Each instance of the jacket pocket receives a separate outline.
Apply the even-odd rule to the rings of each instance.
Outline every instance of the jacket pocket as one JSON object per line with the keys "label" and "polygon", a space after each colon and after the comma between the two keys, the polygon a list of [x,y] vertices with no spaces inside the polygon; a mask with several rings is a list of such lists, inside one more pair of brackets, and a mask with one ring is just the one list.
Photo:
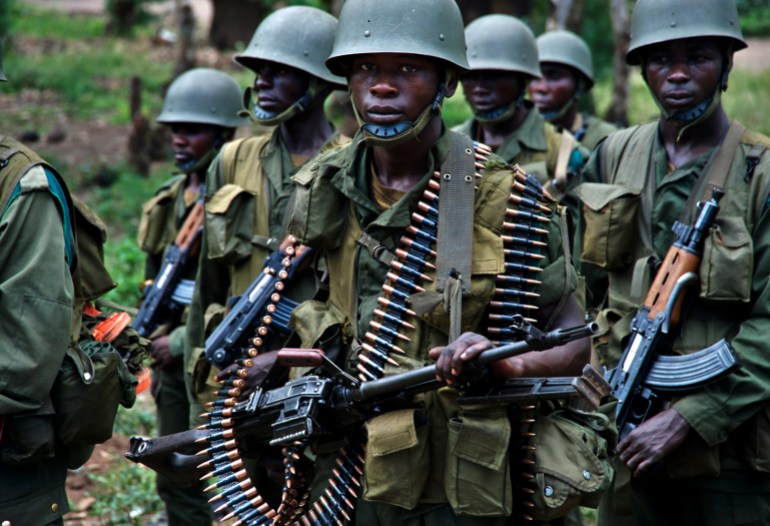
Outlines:
{"label": "jacket pocket", "polygon": [[508,456],[508,447],[511,436],[511,427],[507,416],[501,410],[463,410],[458,417],[449,421],[446,469],[444,482],[446,495],[450,504],[457,515],[474,516],[509,516],[512,512],[512,489]]}
{"label": "jacket pocket", "polygon": [[417,504],[429,474],[430,462],[427,446],[427,436],[428,426],[424,416],[417,409],[406,409],[387,413],[369,420],[366,424],[368,443],[366,452],[364,497],[369,500],[382,502],[412,510]]}
{"label": "jacket pocket", "polygon": [[584,226],[581,255],[583,261],[607,270],[620,269],[633,263],[634,246],[639,242],[634,233],[635,218],[641,202],[640,190],[619,185],[598,183],[584,183],[576,188],[575,192],[581,200]]}
{"label": "jacket pocket", "polygon": [[210,198],[205,207],[206,225],[206,238],[208,245],[208,258],[227,264],[234,264],[250,256],[252,252],[252,245],[251,241],[254,227],[255,209],[255,198],[250,192],[234,184],[227,184],[222,187]]}
{"label": "jacket pocket", "polygon": [[719,217],[705,241],[703,261],[699,268],[701,287],[701,297],[713,300],[726,300],[746,302],[750,300],[754,258],[753,251],[753,243],[749,232],[743,220],[737,217]]}
{"label": "jacket pocket", "polygon": [[0,445],[0,458],[3,464],[11,466],[20,466],[39,462],[54,456],[55,440],[53,421],[53,406],[49,397],[39,410],[6,415],[3,432],[3,439]]}

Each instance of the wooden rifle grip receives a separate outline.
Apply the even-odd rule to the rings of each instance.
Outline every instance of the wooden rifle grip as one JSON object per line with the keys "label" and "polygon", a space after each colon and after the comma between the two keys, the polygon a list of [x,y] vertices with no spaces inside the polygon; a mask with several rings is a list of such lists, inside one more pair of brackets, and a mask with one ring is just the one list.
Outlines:
{"label": "wooden rifle grip", "polygon": [[[659,314],[664,312],[678,279],[688,272],[697,273],[701,260],[701,256],[673,245],[669,250],[648,292],[644,305],[649,308],[649,318],[653,319]],[[680,295],[672,310],[669,322],[671,326],[676,326],[681,316],[684,295]]]}

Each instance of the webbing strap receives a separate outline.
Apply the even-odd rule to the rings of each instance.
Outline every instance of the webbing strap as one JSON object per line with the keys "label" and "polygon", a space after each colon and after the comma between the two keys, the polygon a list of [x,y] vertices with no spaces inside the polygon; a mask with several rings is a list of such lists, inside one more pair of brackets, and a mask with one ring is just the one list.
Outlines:
{"label": "webbing strap", "polygon": [[458,134],[452,134],[452,143],[448,155],[441,168],[437,241],[437,289],[440,293],[445,290],[450,273],[461,280],[462,286],[462,295],[469,295],[471,288],[471,260],[473,228],[475,185],[474,150],[472,141],[469,137]]}

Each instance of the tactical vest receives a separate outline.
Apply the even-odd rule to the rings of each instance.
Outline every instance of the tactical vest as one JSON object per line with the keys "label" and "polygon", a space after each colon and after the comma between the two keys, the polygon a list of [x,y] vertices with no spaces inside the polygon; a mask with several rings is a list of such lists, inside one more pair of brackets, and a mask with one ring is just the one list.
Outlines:
{"label": "tactical vest", "polygon": [[177,200],[179,193],[184,191],[186,178],[185,174],[179,174],[166,181],[151,199],[144,204],[137,236],[137,244],[142,251],[148,254],[161,254],[176,238],[178,228],[179,216],[177,209]]}
{"label": "tactical vest", "polygon": [[[611,134],[600,149],[604,183],[586,183],[576,190],[582,199],[586,226],[582,260],[607,269],[609,278],[609,309],[611,318],[622,318],[613,328],[606,359],[612,366],[622,351],[620,340],[628,331],[628,323],[649,287],[652,277],[648,261],[653,254],[651,227],[652,203],[657,182],[646,180],[655,176],[650,166],[657,139],[657,123],[650,123]],[[770,174],[757,174],[746,181],[747,157],[758,156],[770,145],[766,137],[746,130],[733,159],[715,225],[705,243],[704,256],[699,269],[701,301],[692,309],[684,323],[684,332],[674,345],[674,351],[684,353],[699,350],[726,336],[733,336],[736,321],[746,314],[750,297],[754,255],[751,237],[755,223],[764,209],[769,185]],[[706,173],[691,192],[701,197],[709,177]],[[689,210],[684,220],[692,222],[695,211]],[[726,311],[733,313],[735,317],[725,316]]]}
{"label": "tactical vest", "polygon": [[[442,389],[414,397],[418,408],[392,412],[367,422],[369,440],[366,453],[366,499],[412,509],[419,503],[449,503],[458,515],[505,516],[512,512],[511,474],[506,452],[512,431],[504,409],[491,407],[459,406],[454,389]],[[377,278],[388,265],[387,247],[403,233],[403,227],[396,225],[394,209],[420,196],[427,180],[417,185],[392,208],[383,212],[364,229],[359,218],[359,198],[331,182],[356,176],[355,155],[339,155],[333,158],[322,158],[294,177],[297,187],[297,202],[292,219],[292,231],[298,238],[324,250],[330,278],[328,302],[305,302],[294,313],[295,326],[305,345],[317,344],[330,336],[329,329],[340,327],[344,348],[351,351],[342,360],[349,372],[370,379],[371,369],[362,366],[360,355],[373,340],[373,330],[366,319],[356,319],[378,308],[381,297],[371,292],[383,285]],[[462,299],[461,330],[478,330],[486,310],[495,293],[497,275],[506,269],[501,228],[513,180],[511,171],[491,168],[479,181],[474,200],[470,295]],[[400,352],[392,354],[400,366],[385,363],[383,373],[389,375],[416,368],[430,362],[427,350],[447,344],[451,318],[440,303],[418,316],[407,341],[397,340]],[[436,290],[436,270],[427,269],[423,285],[428,292]]]}

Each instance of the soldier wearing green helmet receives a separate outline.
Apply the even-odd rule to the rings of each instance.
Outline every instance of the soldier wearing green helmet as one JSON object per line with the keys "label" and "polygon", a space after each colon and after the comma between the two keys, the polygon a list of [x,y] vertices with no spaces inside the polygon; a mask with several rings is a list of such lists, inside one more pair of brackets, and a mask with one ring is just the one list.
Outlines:
{"label": "soldier wearing green helmet", "polygon": [[[175,163],[181,173],[166,181],[143,207],[138,236],[138,245],[146,253],[145,280],[153,280],[161,269],[165,252],[174,241],[203,189],[203,182],[209,165],[225,143],[233,139],[237,128],[250,122],[238,114],[242,109],[242,90],[228,74],[209,68],[195,68],[180,75],[169,86],[161,112],[156,121],[169,127]],[[157,429],[160,437],[189,429],[192,408],[188,400],[184,371],[184,319],[160,320],[164,329],[151,334],[153,359],[152,392],[157,407]],[[210,526],[213,519],[211,508],[201,486],[181,487],[164,475],[156,474],[157,490],[166,507],[168,525],[193,525]],[[190,302],[192,288],[198,263],[194,261],[186,267],[174,301],[187,308]]]}
{"label": "soldier wearing green helmet", "polygon": [[582,149],[571,134],[560,132],[541,115],[525,97],[529,83],[541,78],[541,74],[535,37],[527,25],[515,17],[501,14],[490,14],[472,21],[465,29],[468,46],[467,55],[470,68],[462,74],[461,79],[465,97],[474,114],[472,118],[454,129],[491,146],[496,153],[509,163],[516,164],[537,175],[554,197],[561,201],[589,153]]}
{"label": "soldier wearing green helmet", "polygon": [[579,112],[578,107],[581,96],[589,92],[594,84],[593,63],[590,49],[583,39],[570,31],[558,30],[544,33],[537,38],[538,53],[542,78],[533,80],[529,85],[530,97],[544,118],[562,130],[569,130],[581,144],[591,151],[598,142],[618,128],[594,116]]}
{"label": "soldier wearing green helmet", "polygon": [[[356,504],[355,523],[371,525],[441,525],[512,524],[515,500],[507,454],[511,425],[503,408],[475,408],[458,404],[453,386],[466,361],[493,346],[487,337],[470,331],[484,331],[486,310],[495,292],[495,275],[505,267],[501,230],[515,177],[510,165],[465,135],[446,129],[441,114],[443,100],[457,92],[459,73],[468,69],[462,17],[455,0],[347,0],[342,8],[333,50],[326,62],[332,72],[347,77],[351,99],[360,127],[351,144],[319,156],[293,176],[298,188],[288,231],[325,257],[329,287],[327,300],[303,302],[294,312],[293,322],[304,347],[322,348],[344,371],[366,381],[436,362],[438,376],[451,386],[413,398],[414,408],[388,413],[368,421],[365,466],[350,467],[350,459],[358,463],[359,439],[317,444],[314,494],[308,507],[333,524],[337,499],[316,501],[323,489],[341,488],[334,478],[325,486],[323,478],[343,472],[363,474],[363,494]],[[582,315],[573,297],[574,271],[565,251],[557,204],[545,197],[550,216],[543,224],[550,234],[537,263],[549,277],[532,300],[543,308],[534,316],[543,324],[550,315],[555,326],[579,321]],[[498,362],[491,367],[500,375],[574,374],[582,368],[588,355],[584,340],[561,347]],[[447,195],[437,188],[439,172],[454,190],[468,189],[466,204],[457,208],[437,208]],[[424,289],[424,293],[405,306],[403,298]],[[475,177],[474,162],[484,167],[483,176]],[[392,347],[394,328],[404,333]],[[436,221],[439,239],[429,232]]]}
{"label": "soldier wearing green helmet", "polygon": [[[584,171],[584,183],[575,190],[584,203],[582,261],[605,271],[609,281],[608,300],[598,318],[604,328],[594,346],[606,367],[615,367],[629,332],[628,323],[645,295],[655,269],[671,245],[675,220],[691,225],[696,213],[696,202],[710,197],[713,186],[724,191],[716,221],[705,241],[704,255],[697,271],[701,282],[687,292],[688,307],[668,351],[675,355],[696,352],[725,337],[743,363],[740,369],[706,386],[674,398],[669,406],[631,431],[619,444],[615,488],[600,508],[600,524],[701,525],[770,524],[770,447],[769,422],[770,363],[767,359],[767,335],[770,330],[770,234],[768,194],[770,190],[770,139],[729,119],[720,99],[727,86],[734,52],[745,47],[734,0],[638,0],[633,12],[627,63],[640,66],[642,75],[661,112],[657,121],[610,134],[594,152]],[[599,210],[610,209],[628,219],[602,222]],[[602,235],[609,250],[602,255]]]}
{"label": "soldier wearing green helmet", "polygon": [[[321,150],[333,148],[349,140],[338,133],[325,115],[324,102],[332,90],[344,88],[345,80],[331,73],[324,63],[332,48],[337,20],[327,12],[309,6],[289,6],[274,11],[260,22],[248,46],[235,60],[255,73],[254,85],[244,92],[243,104],[252,120],[263,126],[275,126],[268,131],[228,143],[212,163],[205,181],[206,214],[200,259],[185,336],[188,394],[197,407],[210,400],[217,386],[217,372],[205,358],[205,340],[221,319],[229,298],[241,295],[261,272],[266,259],[286,237],[287,207],[293,198],[294,186],[289,177]],[[317,289],[314,272],[305,273],[288,288],[286,296],[298,302],[311,297]],[[258,370],[260,362],[272,350],[284,346],[284,337],[266,337],[262,357],[257,358],[253,371]],[[265,469],[253,471],[253,476],[261,478],[260,488],[271,486]]]}

